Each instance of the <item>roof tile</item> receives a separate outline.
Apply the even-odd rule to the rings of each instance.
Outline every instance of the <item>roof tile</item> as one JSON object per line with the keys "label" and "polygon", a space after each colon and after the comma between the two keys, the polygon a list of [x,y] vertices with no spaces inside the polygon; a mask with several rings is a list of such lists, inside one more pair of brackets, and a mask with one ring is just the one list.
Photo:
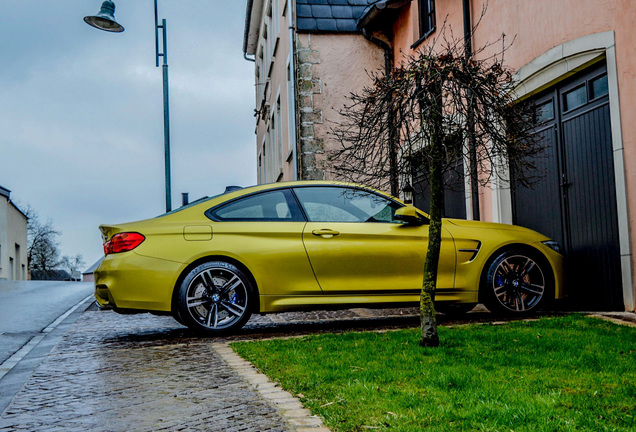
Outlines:
{"label": "roof tile", "polygon": [[353,12],[351,7],[347,6],[331,6],[331,10],[333,18],[346,19],[352,19],[353,17]]}
{"label": "roof tile", "polygon": [[297,0],[297,27],[299,31],[318,32],[358,32],[359,30],[357,26],[358,20],[364,12],[367,6],[377,2],[377,0]]}
{"label": "roof tile", "polygon": [[359,31],[358,26],[357,28],[357,23],[355,20],[347,19],[336,19],[335,21],[338,29],[338,31],[345,32],[355,32]]}
{"label": "roof tile", "polygon": [[332,19],[320,19],[320,18],[316,20],[317,24],[317,30],[322,31],[330,31],[328,32],[338,31],[338,28],[336,24],[336,20]]}
{"label": "roof tile", "polygon": [[311,6],[312,16],[315,18],[333,18],[332,9],[332,7],[327,5],[313,5]]}
{"label": "roof tile", "polygon": [[305,30],[309,31],[318,29],[317,28],[316,19],[312,18],[302,18],[298,17],[297,20],[297,26],[299,30]]}
{"label": "roof tile", "polygon": [[312,16],[311,7],[310,5],[304,4],[297,4],[297,15],[300,17],[310,17]]}

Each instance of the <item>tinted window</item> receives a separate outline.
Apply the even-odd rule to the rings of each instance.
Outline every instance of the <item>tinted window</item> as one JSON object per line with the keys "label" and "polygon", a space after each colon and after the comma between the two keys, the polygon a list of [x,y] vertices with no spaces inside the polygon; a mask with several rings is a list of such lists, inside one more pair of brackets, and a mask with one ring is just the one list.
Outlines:
{"label": "tinted window", "polygon": [[586,88],[584,84],[576,88],[565,93],[564,98],[564,110],[566,111],[571,110],[583,105],[587,102],[586,92]]}
{"label": "tinted window", "polygon": [[590,85],[591,89],[591,100],[608,94],[608,85],[607,74],[599,77],[592,80]]}
{"label": "tinted window", "polygon": [[361,190],[337,187],[309,187],[307,188],[298,188],[294,190],[309,220],[313,222],[390,222],[400,223],[394,217],[395,211],[401,206],[376,194]]}
{"label": "tinted window", "polygon": [[537,111],[537,123],[542,123],[546,121],[554,118],[554,109],[553,102],[554,101],[550,100],[538,106]]}
{"label": "tinted window", "polygon": [[227,204],[220,207],[211,212],[212,218],[223,221],[294,221],[303,220],[295,206],[289,204],[288,196],[290,199],[289,191],[283,190],[278,190],[249,196]]}

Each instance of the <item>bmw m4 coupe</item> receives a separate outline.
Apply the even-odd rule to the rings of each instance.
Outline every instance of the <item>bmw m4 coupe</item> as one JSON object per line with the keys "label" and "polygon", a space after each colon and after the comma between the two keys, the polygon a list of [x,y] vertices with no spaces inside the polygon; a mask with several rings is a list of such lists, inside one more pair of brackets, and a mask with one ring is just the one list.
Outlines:
{"label": "bmw m4 coupe", "polygon": [[[152,219],[122,224],[101,226],[105,257],[95,274],[95,296],[99,306],[123,313],[146,312],[172,315],[178,321],[195,330],[213,334],[234,331],[243,326],[252,314],[309,309],[323,309],[417,304],[422,283],[429,227],[426,213],[393,197],[364,186],[340,182],[309,181],[268,184],[242,189],[198,201]],[[563,258],[556,243],[539,233],[518,226],[443,218],[442,242],[435,301],[440,310],[467,309],[482,301],[492,311],[510,314],[526,314],[534,312],[546,302],[563,296]]]}

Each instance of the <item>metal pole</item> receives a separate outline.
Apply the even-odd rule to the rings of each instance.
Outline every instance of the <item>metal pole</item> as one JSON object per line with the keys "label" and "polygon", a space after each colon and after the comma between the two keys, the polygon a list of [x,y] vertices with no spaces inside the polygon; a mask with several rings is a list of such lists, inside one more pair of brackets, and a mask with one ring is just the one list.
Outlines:
{"label": "metal pole", "polygon": [[[469,135],[468,139],[470,183],[471,188],[472,216],[472,220],[480,220],[479,191],[476,146],[476,141],[474,133],[475,124],[475,120],[471,89],[467,89],[468,108],[467,119],[467,123]],[[470,0],[462,0],[463,10],[464,38],[465,49],[464,54],[468,61],[472,56],[472,27],[470,11]]]}
{"label": "metal pole", "polygon": [[167,212],[171,211],[171,174],[170,151],[170,134],[169,111],[168,75],[166,36],[166,20],[162,19],[163,39],[163,63],[162,67],[163,75],[163,94],[164,116],[164,138],[165,160],[165,177],[166,199],[166,210]]}
{"label": "metal pole", "polygon": [[[171,179],[170,156],[170,135],[169,112],[168,72],[167,53],[167,31],[166,20],[162,18],[162,25],[158,24],[157,0],[154,0],[155,28],[156,66],[159,67],[159,57],[163,57],[162,67],[163,77],[163,97],[164,119],[164,142],[165,164],[165,183],[166,205],[166,212],[170,212],[172,207],[171,202]],[[161,27],[162,31],[162,52],[159,51],[159,38],[158,32]]]}

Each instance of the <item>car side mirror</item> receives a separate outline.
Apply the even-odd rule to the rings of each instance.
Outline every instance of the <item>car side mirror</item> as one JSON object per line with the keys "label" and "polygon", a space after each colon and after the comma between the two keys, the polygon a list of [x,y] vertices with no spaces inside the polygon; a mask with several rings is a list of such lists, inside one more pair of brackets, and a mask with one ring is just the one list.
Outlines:
{"label": "car side mirror", "polygon": [[416,211],[415,207],[407,205],[396,210],[395,214],[395,218],[406,223],[410,225],[421,225],[425,223],[425,222]]}

